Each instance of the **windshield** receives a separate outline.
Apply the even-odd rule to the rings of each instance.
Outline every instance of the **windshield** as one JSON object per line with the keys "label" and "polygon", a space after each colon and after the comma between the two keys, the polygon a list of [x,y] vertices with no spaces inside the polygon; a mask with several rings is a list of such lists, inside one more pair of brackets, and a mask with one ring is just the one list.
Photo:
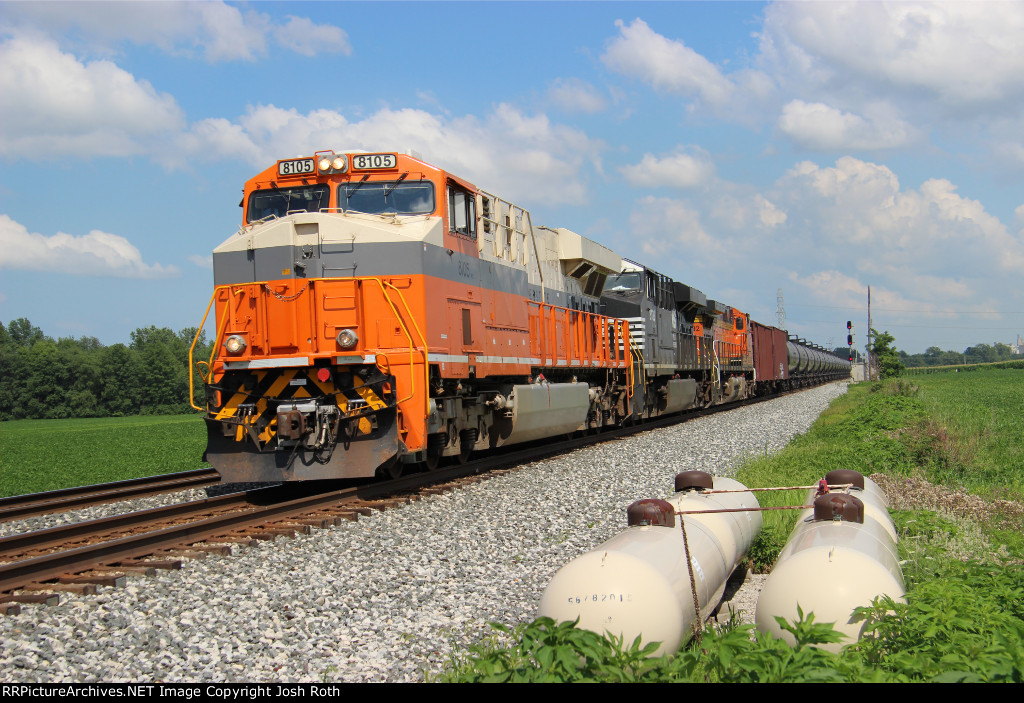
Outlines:
{"label": "windshield", "polygon": [[280,218],[293,211],[317,212],[322,208],[329,207],[329,187],[325,184],[318,185],[255,191],[250,195],[246,221],[250,223],[274,215]]}
{"label": "windshield", "polygon": [[434,190],[432,182],[427,181],[408,183],[399,181],[385,182],[376,181],[341,184],[338,189],[338,205],[341,209],[371,214],[392,213],[403,215],[428,214],[433,213],[435,206]]}
{"label": "windshield", "polygon": [[609,276],[604,288],[605,291],[617,291],[621,292],[640,289],[640,274],[637,272],[632,272]]}

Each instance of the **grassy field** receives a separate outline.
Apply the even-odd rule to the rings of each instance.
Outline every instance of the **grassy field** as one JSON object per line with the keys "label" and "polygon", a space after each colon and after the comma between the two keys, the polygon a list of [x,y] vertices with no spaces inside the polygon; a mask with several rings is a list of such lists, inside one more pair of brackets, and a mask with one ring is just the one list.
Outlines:
{"label": "grassy field", "polygon": [[[905,604],[882,600],[864,610],[877,622],[875,636],[846,646],[838,656],[810,645],[835,640],[831,625],[806,620],[789,625],[798,645],[793,648],[767,635],[754,635],[751,626],[707,627],[699,647],[687,646],[673,656],[648,660],[641,645],[616,641],[563,624],[539,621],[513,629],[497,625],[505,633],[465,654],[457,654],[439,681],[670,681],[678,682],[967,681],[1024,682],[1024,461],[1024,369],[939,374],[855,385],[824,412],[806,434],[797,436],[782,453],[751,459],[740,469],[738,479],[750,487],[812,484],[832,469],[845,468],[876,475],[878,482],[900,489],[890,494],[907,588]],[[794,511],[764,512],[764,527],[749,556],[756,570],[769,570],[787,539],[797,518]],[[791,505],[803,502],[805,491],[759,493],[761,505]]]}
{"label": "grassy field", "polygon": [[16,495],[196,469],[206,466],[200,459],[206,443],[205,429],[200,415],[190,414],[174,416],[144,416],[117,418],[12,421],[0,423],[0,496]]}
{"label": "grassy field", "polygon": [[944,483],[961,483],[972,492],[999,498],[1024,499],[1024,369],[987,371],[968,374],[953,373],[915,377],[908,380],[920,389],[919,395],[932,419],[931,431],[949,458],[947,471],[937,468],[935,478]]}
{"label": "grassy field", "polygon": [[[738,473],[738,479],[751,487],[812,483],[832,469],[851,468],[867,475],[881,473],[896,477],[919,477],[928,483],[991,500],[1024,501],[1024,370],[1001,370],[972,373],[949,373],[854,385],[825,411],[808,433],[795,438],[783,453],[749,462]],[[790,532],[795,516],[786,511],[765,514],[764,529],[753,556],[760,567],[768,568]],[[1014,526],[993,518],[984,525],[990,537],[1024,558],[1024,540]],[[764,505],[784,505],[794,497],[780,493],[765,495]]]}

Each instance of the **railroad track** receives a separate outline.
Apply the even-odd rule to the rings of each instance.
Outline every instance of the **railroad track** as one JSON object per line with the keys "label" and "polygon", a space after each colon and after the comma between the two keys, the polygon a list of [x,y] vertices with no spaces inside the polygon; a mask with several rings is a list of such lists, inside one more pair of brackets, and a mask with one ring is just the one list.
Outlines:
{"label": "railroad track", "polygon": [[[250,544],[257,540],[303,533],[415,500],[419,497],[451,489],[468,480],[477,481],[483,474],[521,465],[605,441],[612,441],[723,411],[735,410],[743,404],[731,404],[544,444],[522,445],[473,461],[441,467],[433,471],[406,475],[391,481],[340,487],[338,482],[311,482],[278,485],[254,491],[232,494],[11,536],[0,540],[0,612],[17,613],[17,602],[56,602],[59,598],[50,591],[94,593],[97,585],[123,585],[128,574],[152,574],[157,569],[180,568],[181,558],[199,558],[211,553],[230,554],[230,544]],[[748,400],[745,405],[773,398],[767,397]]]}
{"label": "railroad track", "polygon": [[214,469],[199,469],[199,470],[128,480],[104,484],[64,489],[40,493],[0,498],[0,523],[40,515],[57,513],[107,503],[139,498],[169,492],[204,487],[218,483],[221,479]]}

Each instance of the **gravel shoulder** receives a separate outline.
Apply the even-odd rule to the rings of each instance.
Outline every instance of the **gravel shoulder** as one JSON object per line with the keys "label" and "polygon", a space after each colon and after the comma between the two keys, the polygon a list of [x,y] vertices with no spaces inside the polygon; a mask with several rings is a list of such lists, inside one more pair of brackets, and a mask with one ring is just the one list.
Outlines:
{"label": "gravel shoulder", "polygon": [[[461,489],[305,536],[237,550],[235,556],[186,562],[180,571],[162,573],[154,578],[132,578],[125,589],[105,589],[91,598],[66,595],[59,607],[24,606],[21,615],[0,618],[0,680],[7,682],[83,682],[144,681],[184,682],[421,681],[425,671],[438,671],[452,653],[490,634],[489,621],[515,623],[532,620],[541,594],[555,570],[624,529],[626,507],[637,499],[669,495],[675,473],[692,468],[730,476],[744,456],[776,451],[806,429],[831,401],[846,391],[846,383],[835,383],[772,401],[581,450]],[[752,614],[757,585],[755,577],[733,600]]]}

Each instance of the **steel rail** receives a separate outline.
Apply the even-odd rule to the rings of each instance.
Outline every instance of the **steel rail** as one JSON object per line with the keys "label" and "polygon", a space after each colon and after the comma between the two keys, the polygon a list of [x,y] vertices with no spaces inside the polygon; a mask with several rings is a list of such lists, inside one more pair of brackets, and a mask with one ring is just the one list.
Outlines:
{"label": "steel rail", "polygon": [[[226,514],[197,519],[186,523],[0,565],[0,594],[10,592],[28,584],[151,555],[155,552],[225,536],[236,531],[332,508],[344,510],[346,501],[372,500],[437,483],[447,482],[502,467],[533,462],[543,458],[605,441],[615,441],[646,431],[667,427],[698,417],[739,408],[744,405],[769,400],[779,396],[765,396],[740,402],[715,406],[695,412],[676,414],[559,442],[517,445],[511,449],[490,454],[480,460],[401,477],[395,480],[326,491],[310,483],[278,485],[255,491],[143,511],[92,522],[125,525],[133,522],[140,527],[145,521],[138,516],[163,512],[165,518],[177,510],[182,517],[190,510],[230,509],[230,503],[240,508]],[[56,535],[72,528],[86,529],[89,523],[17,535],[0,541],[0,555],[16,544],[57,544]],[[293,498],[296,491],[320,489],[316,493]],[[253,504],[252,498],[270,503],[266,505]]]}
{"label": "steel rail", "polygon": [[28,584],[150,555],[157,551],[225,536],[236,530],[264,524],[272,520],[298,516],[336,505],[347,494],[354,493],[355,488],[318,494],[266,506],[255,506],[250,510],[239,511],[109,541],[0,565],[0,593],[9,592]]}
{"label": "steel rail", "polygon": [[190,471],[51,491],[0,498],[0,523],[38,515],[58,513],[93,505],[143,497],[169,492],[213,485],[221,480],[215,469],[201,469]]}
{"label": "steel rail", "polygon": [[0,538],[0,561],[10,561],[25,551],[52,548],[72,542],[101,538],[105,535],[144,526],[151,523],[201,517],[211,512],[245,508],[256,495],[263,495],[260,490],[247,493],[237,493],[154,508],[18,534]]}

